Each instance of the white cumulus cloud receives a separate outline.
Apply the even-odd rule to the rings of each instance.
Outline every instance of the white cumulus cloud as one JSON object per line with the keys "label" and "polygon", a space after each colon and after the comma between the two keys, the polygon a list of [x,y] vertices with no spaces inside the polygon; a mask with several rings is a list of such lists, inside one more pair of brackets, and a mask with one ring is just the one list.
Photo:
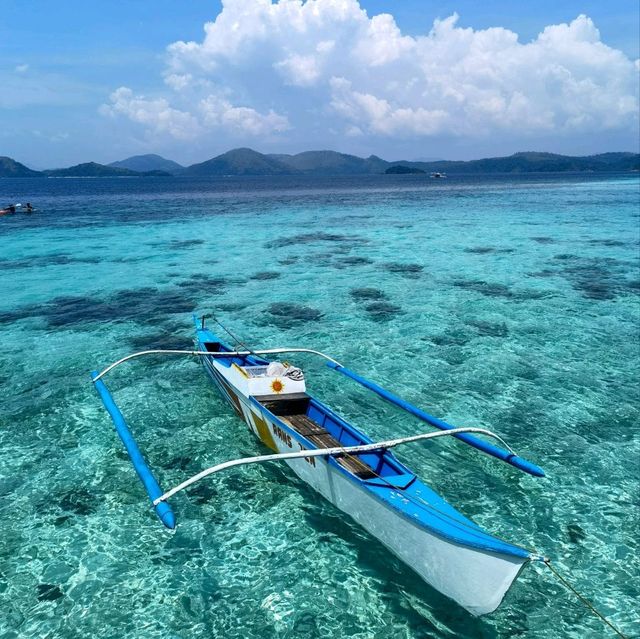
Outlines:
{"label": "white cumulus cloud", "polygon": [[108,116],[125,115],[135,122],[145,125],[156,133],[166,133],[175,138],[185,140],[194,138],[199,133],[199,125],[196,118],[190,113],[172,108],[167,100],[163,98],[148,99],[143,96],[136,96],[130,88],[120,87],[110,95],[110,104],[102,106],[101,112]]}
{"label": "white cumulus cloud", "polygon": [[540,135],[566,137],[611,131],[638,132],[638,63],[602,42],[593,20],[582,14],[569,23],[547,26],[534,40],[522,43],[514,32],[498,26],[482,30],[459,27],[457,14],[435,22],[430,32],[416,36],[404,35],[391,14],[368,16],[356,0],[223,0],[220,14],[205,26],[202,42],[176,42],[168,47],[165,84],[174,91],[165,97],[146,100],[121,87],[111,97],[108,112],[122,114],[158,132],[164,131],[176,137],[194,136],[199,131],[224,131],[225,136],[242,135],[261,139],[276,135],[322,142],[332,130],[338,136],[413,139],[515,136],[521,139]]}
{"label": "white cumulus cloud", "polygon": [[289,126],[287,118],[272,111],[262,114],[251,108],[234,106],[226,99],[214,95],[210,95],[200,102],[200,111],[203,117],[204,124],[207,126],[232,128],[244,133],[258,136],[287,130]]}

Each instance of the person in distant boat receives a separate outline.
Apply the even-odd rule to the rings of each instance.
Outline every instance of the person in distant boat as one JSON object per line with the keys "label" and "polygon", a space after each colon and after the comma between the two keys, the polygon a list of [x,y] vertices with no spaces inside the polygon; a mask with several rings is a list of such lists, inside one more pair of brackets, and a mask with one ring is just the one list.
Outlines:
{"label": "person in distant boat", "polygon": [[33,212],[33,205],[32,207],[31,203],[27,202],[26,205],[26,212],[29,213]]}

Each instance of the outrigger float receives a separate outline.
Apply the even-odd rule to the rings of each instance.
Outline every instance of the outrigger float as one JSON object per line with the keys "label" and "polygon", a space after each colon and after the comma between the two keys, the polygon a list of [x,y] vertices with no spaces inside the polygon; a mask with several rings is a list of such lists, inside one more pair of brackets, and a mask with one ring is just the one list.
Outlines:
{"label": "outrigger float", "polygon": [[[341,510],[349,515],[422,577],[424,581],[475,615],[490,613],[498,607],[510,586],[527,563],[546,559],[520,546],[497,538],[457,511],[396,458],[389,449],[405,444],[445,436],[454,437],[533,476],[541,477],[545,474],[538,466],[520,457],[496,434],[482,428],[456,428],[432,416],[345,367],[334,359],[320,352],[302,348],[250,349],[234,350],[205,326],[205,316],[196,322],[195,351],[152,350],[129,355],[92,376],[95,387],[112,419],[159,518],[168,529],[176,527],[176,519],[168,499],[203,478],[237,466],[273,461],[285,461],[294,473]],[[189,355],[198,357],[217,389],[254,433],[274,453],[225,462],[203,471],[164,493],[147,464],[102,378],[115,367],[134,358],[154,354]],[[439,430],[376,443],[307,392],[302,370],[263,357],[296,352],[312,353],[325,359],[329,367]],[[502,443],[503,448],[479,439],[478,434]]]}

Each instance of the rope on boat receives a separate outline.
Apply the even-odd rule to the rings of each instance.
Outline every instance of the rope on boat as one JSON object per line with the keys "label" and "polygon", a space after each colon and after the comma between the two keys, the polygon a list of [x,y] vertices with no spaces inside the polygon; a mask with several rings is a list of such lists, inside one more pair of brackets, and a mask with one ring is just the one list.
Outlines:
{"label": "rope on boat", "polygon": [[339,455],[349,455],[353,453],[362,453],[389,449],[399,445],[417,441],[458,434],[464,432],[472,432],[482,434],[497,439],[510,451],[515,454],[505,441],[501,437],[486,429],[470,427],[466,427],[444,431],[424,433],[417,435],[375,443],[348,447],[337,447],[321,449],[304,449],[299,451],[258,456],[238,459],[220,463],[202,471],[168,491],[153,501],[154,507],[182,490],[212,474],[237,466],[272,461],[303,458]]}
{"label": "rope on boat", "polygon": [[224,351],[214,352],[194,350],[179,350],[157,349],[138,352],[127,356],[111,364],[99,373],[93,380],[94,383],[99,380],[113,369],[123,363],[132,359],[143,356],[160,354],[177,355],[184,355],[219,358],[230,357],[245,357],[249,355],[266,354],[276,354],[294,352],[308,353],[317,355],[339,366],[343,366],[339,362],[324,353],[312,349],[300,348],[275,348],[273,349],[267,349],[240,351]]}
{"label": "rope on boat", "polygon": [[551,565],[551,561],[548,557],[543,558],[543,563],[550,569],[552,573],[557,579],[561,583],[576,596],[579,600],[593,615],[597,617],[620,637],[623,639],[630,639],[624,634],[611,622],[601,613],[597,610],[593,604],[587,599],[561,574],[558,571],[555,567]]}
{"label": "rope on boat", "polygon": [[202,329],[206,328],[205,327],[205,320],[208,316],[210,318],[224,330],[239,346],[249,351],[250,353],[255,354],[253,350],[243,342],[227,328],[213,315],[203,315],[201,319],[202,319]]}

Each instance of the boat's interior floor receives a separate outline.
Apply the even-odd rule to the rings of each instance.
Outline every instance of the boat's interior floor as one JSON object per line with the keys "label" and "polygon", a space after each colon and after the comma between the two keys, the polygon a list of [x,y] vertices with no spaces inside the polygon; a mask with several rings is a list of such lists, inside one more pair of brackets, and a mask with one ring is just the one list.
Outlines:
{"label": "boat's interior floor", "polygon": [[[279,409],[277,412],[278,418],[290,426],[318,448],[331,448],[344,446],[335,438],[321,425],[309,417],[306,413]],[[336,461],[350,472],[359,478],[364,480],[378,477],[372,468],[357,457],[352,455],[346,455],[340,457],[336,457]],[[276,402],[262,401],[266,408],[274,410]],[[292,408],[297,404],[301,410],[305,410],[305,404],[293,401],[288,404]],[[285,402],[279,401],[280,407]]]}
{"label": "boat's interior floor", "polygon": [[[318,448],[331,448],[343,446],[342,444],[330,434],[327,430],[304,414],[281,416],[280,419],[290,425],[298,432],[311,442]],[[361,479],[370,479],[376,477],[376,473],[366,464],[356,457],[351,455],[344,455],[346,456],[336,458],[338,463],[347,469],[352,473]]]}

